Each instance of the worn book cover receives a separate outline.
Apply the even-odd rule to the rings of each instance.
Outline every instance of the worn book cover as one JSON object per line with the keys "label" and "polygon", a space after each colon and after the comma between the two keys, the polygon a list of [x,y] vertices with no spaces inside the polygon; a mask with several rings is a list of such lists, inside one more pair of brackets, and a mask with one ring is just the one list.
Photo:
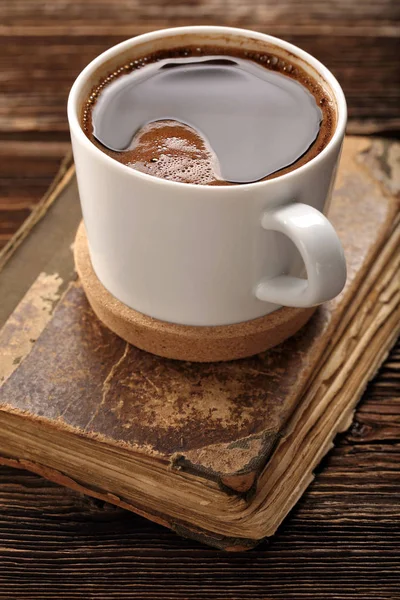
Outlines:
{"label": "worn book cover", "polygon": [[[0,335],[1,368],[0,409],[0,462],[34,471],[60,483],[127,508],[194,538],[230,551],[248,548],[273,533],[311,481],[314,468],[331,446],[336,433],[349,426],[353,409],[368,381],[384,359],[398,333],[400,312],[399,265],[400,230],[398,205],[391,188],[394,178],[390,143],[353,138],[347,139],[329,215],[343,243],[348,266],[348,280],[341,296],[319,308],[310,321],[299,333],[279,346],[251,358],[224,363],[200,364],[169,360],[148,354],[126,343],[102,325],[91,310],[78,279],[65,265],[61,270],[67,277],[54,272],[41,271],[33,285],[8,319]],[[45,242],[46,224],[42,222],[42,237]],[[57,201],[62,206],[63,191]],[[58,251],[65,258],[65,248]]]}

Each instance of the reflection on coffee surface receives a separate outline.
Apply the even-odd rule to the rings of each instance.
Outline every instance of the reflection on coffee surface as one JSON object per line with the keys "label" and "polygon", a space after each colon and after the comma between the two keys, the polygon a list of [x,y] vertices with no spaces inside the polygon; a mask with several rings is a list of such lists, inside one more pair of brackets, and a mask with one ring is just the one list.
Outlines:
{"label": "reflection on coffee surface", "polygon": [[92,91],[83,111],[82,124],[87,135],[102,150],[125,165],[157,177],[181,182],[208,185],[244,184],[266,179],[294,169],[311,159],[325,147],[333,132],[335,118],[332,103],[325,89],[301,69],[268,54],[250,54],[244,51],[203,47],[165,51],[127,63],[108,75]]}

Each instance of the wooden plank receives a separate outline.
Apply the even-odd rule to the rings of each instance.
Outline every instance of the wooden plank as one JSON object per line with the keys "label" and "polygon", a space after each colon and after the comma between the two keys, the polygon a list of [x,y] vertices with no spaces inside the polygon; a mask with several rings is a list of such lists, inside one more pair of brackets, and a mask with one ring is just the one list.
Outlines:
{"label": "wooden plank", "polygon": [[262,0],[243,3],[238,0],[202,0],[170,3],[165,0],[152,0],[148,2],[117,0],[111,3],[100,0],[90,0],[84,3],[77,0],[56,0],[49,4],[46,0],[19,0],[0,4],[0,31],[2,35],[0,61],[6,88],[0,103],[0,133],[19,131],[67,132],[65,105],[68,92],[75,77],[88,62],[105,49],[131,36],[163,27],[196,24],[230,25],[250,28],[280,36],[299,45],[327,64],[342,83],[349,102],[350,131],[355,134],[400,129],[400,92],[398,84],[399,68],[397,58],[400,14],[396,3],[391,0],[369,1],[361,3],[355,1],[337,0],[333,2],[284,0],[278,3]]}
{"label": "wooden plank", "polygon": [[65,142],[19,141],[0,141],[0,269],[4,256],[5,248],[17,230],[31,217],[32,225],[35,220],[34,216],[37,212],[37,206],[43,199],[59,169],[62,161],[69,149],[69,144]]}
{"label": "wooden plank", "polygon": [[234,25],[271,33],[293,42],[314,54],[331,68],[344,87],[349,107],[349,133],[375,133],[400,131],[400,107],[399,68],[397,57],[400,15],[396,4],[391,0],[358,2],[342,0],[332,2],[285,0],[279,4],[261,0],[246,4],[236,0],[202,0],[169,3],[165,0],[151,0],[147,2],[119,0],[109,3],[102,0],[89,0],[83,4],[80,0],[55,0],[50,4],[45,0],[18,0],[0,3],[0,65],[2,88],[0,99],[0,242],[0,248],[5,245],[43,195],[55,175],[62,156],[67,151],[68,131],[66,115],[66,100],[73,81],[81,69],[100,52],[130,36],[163,27],[198,23]]}
{"label": "wooden plank", "polygon": [[0,4],[0,19],[3,26],[34,24],[53,25],[61,20],[67,23],[72,22],[77,25],[83,22],[94,21],[98,23],[127,23],[135,21],[157,23],[183,19],[197,23],[202,19],[249,22],[284,23],[288,25],[317,24],[323,22],[339,22],[343,24],[356,21],[362,25],[368,23],[372,25],[391,24],[393,20],[399,17],[398,8],[393,0],[364,0],[361,4],[353,0],[333,0],[329,3],[318,0],[309,0],[305,3],[294,0],[282,0],[278,3],[262,0],[254,0],[250,3],[241,3],[236,0],[194,0],[188,1],[178,0],[172,3],[168,0],[149,0],[145,2],[138,0],[122,0],[112,3],[101,0],[86,0],[85,4],[78,0],[55,0],[49,5],[48,0],[14,0],[14,2]]}
{"label": "wooden plank", "polygon": [[[86,32],[79,36],[74,35],[72,44],[69,36],[47,36],[45,45],[37,47],[38,38],[34,36],[20,36],[3,38],[1,67],[8,85],[0,101],[0,132],[13,132],[50,131],[67,132],[66,101],[69,90],[76,76],[89,61],[109,47],[138,32],[133,26],[131,31],[118,34],[118,27],[113,34],[91,35]],[[360,119],[368,119],[376,124],[376,129],[386,130],[390,126],[400,127],[400,89],[398,85],[397,38],[374,34],[360,38],[352,36],[350,30],[347,35],[337,39],[335,35],[327,36],[317,34],[287,33],[283,37],[312,53],[329,67],[341,82],[348,100],[349,114],[353,132]],[[259,27],[260,30],[267,31],[267,27]],[[280,33],[270,28],[271,33]]]}

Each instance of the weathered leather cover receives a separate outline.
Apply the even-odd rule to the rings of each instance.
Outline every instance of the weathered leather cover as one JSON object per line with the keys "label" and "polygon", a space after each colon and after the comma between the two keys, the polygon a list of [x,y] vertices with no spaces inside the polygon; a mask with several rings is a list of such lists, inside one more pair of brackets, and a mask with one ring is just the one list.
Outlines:
{"label": "weathered leather cover", "polygon": [[74,280],[56,308],[50,321],[25,357],[23,352],[18,356],[15,342],[26,320],[32,318],[32,303],[21,304],[0,334],[0,350],[6,356],[7,348],[14,347],[13,364],[8,362],[3,374],[4,382],[0,390],[0,409],[24,414],[27,419],[38,419],[58,428],[63,428],[158,458],[169,465],[217,481],[227,493],[245,494],[254,490],[257,477],[265,466],[293,411],[310,381],[323,354],[327,352],[333,335],[351,309],[352,300],[384,246],[398,209],[395,200],[384,188],[381,180],[386,172],[369,141],[352,139],[346,141],[330,215],[344,246],[348,267],[348,280],[342,295],[317,310],[309,323],[295,336],[279,346],[255,357],[226,363],[194,364],[164,359],[141,351],[126,343],[104,327],[92,313],[79,282]]}

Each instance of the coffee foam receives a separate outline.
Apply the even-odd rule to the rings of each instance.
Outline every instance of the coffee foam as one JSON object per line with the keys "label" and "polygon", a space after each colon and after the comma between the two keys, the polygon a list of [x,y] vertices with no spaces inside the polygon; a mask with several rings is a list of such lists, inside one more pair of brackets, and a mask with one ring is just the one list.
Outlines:
{"label": "coffee foam", "polygon": [[[297,57],[293,56],[293,62],[290,61],[290,55],[283,57],[272,54],[277,48],[263,48],[263,52],[248,51],[243,48],[225,47],[205,44],[201,46],[187,46],[158,51],[132,60],[108,73],[91,90],[87,100],[82,109],[81,120],[82,128],[91,141],[104,152],[119,161],[138,170],[167,179],[190,183],[199,183],[203,185],[233,185],[219,177],[218,160],[210,148],[206,148],[206,142],[195,131],[188,127],[192,134],[197,136],[197,142],[202,148],[203,156],[190,156],[190,147],[184,144],[180,148],[180,160],[176,154],[171,153],[172,147],[157,159],[158,165],[158,175],[152,162],[140,161],[134,165],[129,160],[129,151],[115,152],[106,148],[94,137],[91,119],[92,111],[97,99],[107,85],[117,78],[131,71],[145,67],[149,64],[167,58],[221,55],[241,57],[257,63],[272,71],[276,71],[301,83],[314,97],[323,114],[323,118],[318,136],[310,149],[293,164],[269,175],[264,179],[272,179],[300,167],[321,152],[331,139],[336,125],[336,111],[335,104],[327,88],[299,65]],[[180,123],[168,121],[168,126],[186,127]],[[136,135],[141,135],[147,131],[148,125]],[[184,153],[185,167],[182,163]],[[184,132],[180,129],[179,136]]]}
{"label": "coffee foam", "polygon": [[125,164],[142,172],[162,178],[180,182],[207,185],[218,183],[224,183],[219,176],[219,167],[217,157],[205,141],[195,130],[188,126],[174,121],[164,120],[150,123],[141,128],[134,138],[128,151],[119,153],[119,160]]}

